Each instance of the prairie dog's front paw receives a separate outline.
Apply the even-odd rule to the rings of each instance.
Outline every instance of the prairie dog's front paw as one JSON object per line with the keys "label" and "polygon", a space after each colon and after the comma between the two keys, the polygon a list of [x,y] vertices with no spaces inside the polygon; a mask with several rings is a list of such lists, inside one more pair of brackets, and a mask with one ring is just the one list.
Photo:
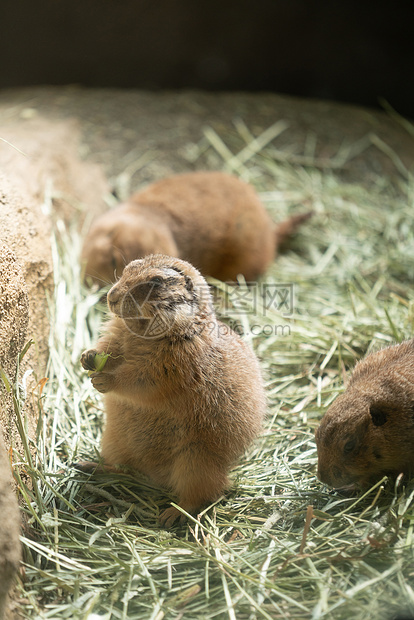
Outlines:
{"label": "prairie dog's front paw", "polygon": [[95,369],[95,356],[99,353],[94,349],[89,349],[91,350],[87,350],[82,353],[80,361],[82,366],[85,370],[94,371]]}
{"label": "prairie dog's front paw", "polygon": [[110,373],[104,372],[93,372],[90,376],[93,387],[102,393],[105,393],[113,390],[115,383],[114,375]]}

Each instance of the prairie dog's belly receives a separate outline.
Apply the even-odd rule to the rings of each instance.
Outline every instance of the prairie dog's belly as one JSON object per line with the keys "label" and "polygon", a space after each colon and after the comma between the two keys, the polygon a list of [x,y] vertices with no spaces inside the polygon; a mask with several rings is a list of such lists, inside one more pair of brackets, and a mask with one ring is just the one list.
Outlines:
{"label": "prairie dog's belly", "polygon": [[156,482],[160,484],[168,484],[169,474],[171,464],[175,457],[180,451],[185,440],[185,427],[177,425],[176,420],[164,410],[155,410],[145,409],[113,395],[109,394],[106,397],[106,423],[102,439],[102,456],[107,464],[118,465],[122,464],[127,465],[147,475]]}

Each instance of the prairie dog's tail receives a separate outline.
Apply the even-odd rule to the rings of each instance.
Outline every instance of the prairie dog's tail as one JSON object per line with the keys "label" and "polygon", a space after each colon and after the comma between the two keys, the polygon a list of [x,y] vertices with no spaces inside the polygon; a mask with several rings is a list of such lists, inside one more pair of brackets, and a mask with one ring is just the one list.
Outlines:
{"label": "prairie dog's tail", "polygon": [[313,210],[302,214],[294,215],[283,221],[275,225],[275,234],[276,246],[277,250],[283,249],[289,239],[296,231],[296,229],[313,215]]}

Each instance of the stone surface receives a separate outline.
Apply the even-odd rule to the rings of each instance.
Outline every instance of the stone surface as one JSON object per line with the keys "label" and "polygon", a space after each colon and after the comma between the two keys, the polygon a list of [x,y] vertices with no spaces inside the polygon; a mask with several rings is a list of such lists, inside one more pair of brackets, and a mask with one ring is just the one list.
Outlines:
{"label": "stone surface", "polygon": [[[194,91],[168,92],[128,91],[71,87],[46,87],[0,91],[0,136],[13,141],[15,134],[13,127],[20,127],[20,134],[30,141],[30,136],[43,135],[42,122],[56,123],[69,122],[74,130],[80,131],[70,138],[72,144],[79,138],[78,155],[90,163],[99,164],[120,199],[129,193],[170,173],[206,168],[223,169],[224,161],[208,143],[205,137],[206,128],[212,128],[235,153],[246,145],[237,128],[241,121],[255,137],[277,121],[286,121],[287,129],[272,142],[282,161],[295,164],[307,161],[305,155],[310,152],[315,156],[322,171],[333,171],[344,180],[368,186],[377,182],[379,175],[398,180],[400,174],[388,152],[396,152],[407,169],[413,166],[412,135],[395,119],[383,112],[325,101],[306,100],[273,94],[224,93],[216,94]],[[88,175],[89,197],[85,204],[95,212],[104,207],[95,203],[101,174],[94,168]],[[353,155],[345,164],[334,158],[344,152],[344,148],[351,148]],[[65,149],[64,133],[55,140],[56,150]],[[74,179],[85,178],[75,172],[71,176],[71,189]],[[25,141],[17,136],[16,147]],[[75,213],[73,206],[66,213]],[[390,150],[384,153],[383,145]]]}
{"label": "stone surface", "polygon": [[[19,533],[20,534],[18,505],[16,496],[12,488],[12,478],[10,468],[10,462],[3,437],[5,437],[7,446],[13,445],[20,452],[21,445],[15,429],[12,398],[1,381],[0,392],[0,513],[2,517],[2,523],[0,529],[0,619],[4,611],[8,589],[12,585],[15,574],[18,568],[20,553]],[[24,345],[28,321],[28,299],[27,290],[22,271],[14,253],[6,245],[0,245],[0,366],[10,379],[14,378],[16,371],[16,363],[17,357]]]}
{"label": "stone surface", "polygon": [[0,509],[2,517],[2,525],[0,529],[0,619],[3,618],[7,602],[7,595],[9,590],[13,583],[19,565],[20,555],[20,544],[19,540],[20,530],[20,521],[18,505],[16,497],[12,489],[11,482],[10,466],[8,460],[3,438],[0,429]]}
{"label": "stone surface", "polygon": [[[5,109],[0,116],[5,123],[0,132],[0,241],[0,365],[11,382],[24,383],[27,396],[24,407],[28,436],[34,440],[37,412],[35,388],[47,371],[49,320],[47,309],[49,301],[53,298],[53,273],[51,243],[52,226],[56,218],[63,217],[69,222],[73,219],[81,220],[88,210],[98,209],[107,185],[98,165],[82,161],[79,155],[80,132],[75,121],[50,121],[44,118],[22,118],[14,122]],[[16,426],[12,398],[0,381],[0,511],[3,516],[0,531],[0,619],[7,591],[17,567],[20,554],[18,509],[16,496],[12,489],[8,452],[14,465],[24,453],[22,443]],[[29,339],[35,342],[25,356],[16,377],[16,367],[18,356]]]}

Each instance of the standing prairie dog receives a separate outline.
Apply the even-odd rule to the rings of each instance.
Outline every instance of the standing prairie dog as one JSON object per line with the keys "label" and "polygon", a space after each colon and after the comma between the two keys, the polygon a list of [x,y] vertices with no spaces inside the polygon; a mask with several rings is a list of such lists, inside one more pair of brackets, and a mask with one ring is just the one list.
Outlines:
{"label": "standing prairie dog", "polygon": [[151,254],[160,253],[184,259],[194,265],[204,275],[208,275],[223,281],[236,281],[239,274],[243,275],[247,281],[254,281],[264,273],[275,256],[278,249],[303,221],[309,217],[310,213],[293,216],[278,224],[274,224],[252,187],[235,177],[221,172],[194,172],[169,177],[150,185],[134,195],[126,202],[98,217],[91,227],[84,243],[81,257],[85,264],[85,275],[101,286],[113,282],[120,276],[125,265],[133,260]]}
{"label": "standing prairie dog", "polygon": [[366,486],[389,474],[414,473],[414,339],[388,347],[369,355],[357,363],[344,393],[338,396],[326,412],[316,433],[316,441],[318,452],[318,476],[322,482],[337,488],[351,485]]}
{"label": "standing prairie dog", "polygon": [[[228,327],[216,319],[207,282],[192,265],[179,259],[163,255],[151,255],[143,259],[133,261],[126,266],[120,279],[107,294],[108,306],[113,316],[106,324],[95,348],[82,354],[81,363],[85,369],[96,370],[96,354],[110,353],[102,371],[91,373],[92,385],[105,396],[106,423],[102,440],[102,457],[106,466],[126,465],[146,475],[155,483],[170,489],[177,494],[180,507],[192,514],[207,504],[218,499],[228,485],[228,472],[259,432],[261,428],[266,406],[264,390],[258,362],[251,348]],[[172,506],[161,514],[161,523],[168,527],[182,514]]]}

